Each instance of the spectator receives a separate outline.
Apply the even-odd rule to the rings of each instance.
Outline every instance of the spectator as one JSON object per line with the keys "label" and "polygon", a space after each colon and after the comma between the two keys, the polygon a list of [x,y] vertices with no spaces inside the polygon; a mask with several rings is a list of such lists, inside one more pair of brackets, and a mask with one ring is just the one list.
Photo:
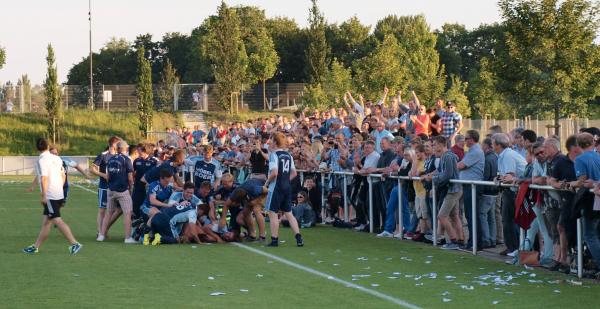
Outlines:
{"label": "spectator", "polygon": [[460,132],[463,126],[462,116],[456,111],[456,107],[455,103],[451,101],[446,101],[446,111],[443,111],[441,115],[442,129],[441,133],[447,140],[450,146],[451,141],[454,140],[455,136]]}
{"label": "spectator", "polygon": [[454,139],[455,143],[454,144],[451,148],[451,151],[457,156],[459,161],[463,160],[463,158],[465,155],[464,147],[465,143],[465,138],[463,135],[457,134]]}
{"label": "spectator", "polygon": [[375,140],[375,151],[380,154],[382,152],[381,145],[381,141],[384,137],[388,137],[392,139],[395,137],[389,131],[385,129],[385,123],[379,120],[376,124],[376,129],[372,134]]}
{"label": "spectator", "polygon": [[[478,216],[481,233],[481,249],[491,248],[495,248],[497,243],[496,233],[495,206],[498,194],[498,190],[496,187],[488,186],[478,186],[476,191],[480,194],[478,206]],[[485,160],[484,171],[482,179],[484,181],[496,181],[498,156],[493,150],[492,142],[491,138],[486,138],[481,145],[482,150],[485,155]]]}

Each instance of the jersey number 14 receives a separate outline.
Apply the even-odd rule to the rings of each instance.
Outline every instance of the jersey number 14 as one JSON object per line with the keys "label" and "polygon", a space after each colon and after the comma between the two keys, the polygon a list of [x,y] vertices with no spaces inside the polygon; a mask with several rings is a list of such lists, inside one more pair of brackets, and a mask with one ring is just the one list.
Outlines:
{"label": "jersey number 14", "polygon": [[290,160],[281,159],[282,167],[283,174],[284,173],[288,173],[290,170]]}

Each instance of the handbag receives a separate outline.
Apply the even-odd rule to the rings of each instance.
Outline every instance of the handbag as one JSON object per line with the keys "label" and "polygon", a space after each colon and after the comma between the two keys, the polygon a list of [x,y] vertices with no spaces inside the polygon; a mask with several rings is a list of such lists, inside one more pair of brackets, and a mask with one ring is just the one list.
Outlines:
{"label": "handbag", "polygon": [[[539,266],[539,252],[535,250],[528,250],[530,251],[523,250],[519,250],[518,255],[518,261],[520,265],[537,266]],[[525,242],[530,242],[530,240],[525,238],[522,248],[525,248]]]}

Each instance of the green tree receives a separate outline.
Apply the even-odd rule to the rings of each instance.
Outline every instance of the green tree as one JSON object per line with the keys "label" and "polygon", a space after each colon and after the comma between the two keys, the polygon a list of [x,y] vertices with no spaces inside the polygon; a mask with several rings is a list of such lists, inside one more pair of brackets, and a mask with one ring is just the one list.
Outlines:
{"label": "green tree", "polygon": [[306,32],[299,28],[294,20],[283,17],[272,18],[267,20],[267,28],[274,43],[275,49],[280,59],[279,64],[273,79],[282,82],[306,82],[306,61],[305,52],[308,46]]}
{"label": "green tree", "polygon": [[443,92],[445,83],[444,68],[439,61],[439,55],[436,49],[436,35],[432,32],[423,15],[407,16],[402,16],[390,15],[379,21],[374,30],[374,36],[380,41],[384,40],[386,35],[394,35],[404,51],[400,60],[403,65],[410,74],[410,76],[404,75],[404,84],[402,85],[404,89],[408,88],[413,90],[418,94],[421,101],[425,104],[431,102]]}
{"label": "green tree", "polygon": [[[23,74],[20,79],[21,87],[23,87],[23,98],[24,102],[26,105],[31,103],[32,98],[31,93],[31,82],[27,74]],[[29,105],[29,110],[31,113],[31,105]]]}
{"label": "green tree", "polygon": [[330,48],[327,43],[325,33],[326,25],[324,16],[319,9],[316,0],[311,0],[312,6],[309,10],[309,16],[308,20],[309,24],[308,35],[308,47],[306,51],[306,60],[307,64],[306,69],[309,83],[316,84],[322,82],[324,77],[327,73],[329,60],[328,57]]}
{"label": "green tree", "polygon": [[277,69],[279,58],[275,49],[274,43],[266,26],[266,18],[263,10],[253,7],[241,7],[236,9],[240,17],[244,43],[248,58],[248,65],[246,83],[251,84],[261,81],[263,90],[263,109],[267,108],[266,87],[266,80],[273,77]]}
{"label": "green tree", "polygon": [[370,30],[370,26],[362,25],[357,17],[355,16],[338,25],[334,24],[327,27],[327,42],[329,42],[331,46],[331,54],[333,58],[337,58],[346,67],[351,67],[353,61],[361,58],[367,55],[376,45],[376,41],[373,37],[369,35]]}
{"label": "green tree", "polygon": [[192,30],[189,40],[188,54],[186,58],[188,63],[185,73],[181,75],[184,82],[189,83],[196,83],[200,82],[205,83],[211,83],[215,80],[213,69],[213,65],[209,56],[209,40],[211,36],[211,32],[218,20],[218,16],[213,15],[206,18],[200,26]]}
{"label": "green tree", "polygon": [[173,111],[173,103],[174,101],[173,92],[175,85],[179,84],[179,78],[176,71],[172,65],[169,59],[166,59],[163,71],[161,75],[161,80],[157,94],[158,99],[157,102],[157,110],[165,112],[168,111]]}
{"label": "green tree", "polygon": [[490,62],[487,58],[481,60],[479,71],[470,78],[468,83],[467,94],[470,100],[474,118],[480,117],[481,118],[488,115],[495,119],[506,119],[511,116],[512,110],[505,97],[498,89],[499,78],[492,70]]}
{"label": "green tree", "polygon": [[323,89],[327,97],[329,102],[335,102],[337,106],[341,102],[345,92],[351,89],[352,85],[351,69],[344,67],[343,63],[334,58],[330,66],[330,69],[324,80]]}
{"label": "green tree", "polygon": [[310,110],[321,109],[330,105],[326,94],[321,84],[317,83],[318,84],[306,84],[303,89],[303,92],[301,98],[301,108]]}
{"label": "green tree", "polygon": [[242,84],[245,80],[248,64],[248,58],[243,40],[242,40],[240,28],[240,21],[235,9],[228,7],[223,1],[218,9],[218,19],[214,24],[209,35],[208,48],[208,55],[213,65],[214,75],[216,83],[216,90],[219,104],[226,110],[232,112],[230,105],[231,97],[235,95],[241,90]]}
{"label": "green tree", "polygon": [[58,134],[59,122],[61,111],[61,93],[59,83],[58,85],[57,68],[55,62],[55,57],[53,48],[51,44],[48,44],[47,49],[47,55],[46,59],[47,63],[47,75],[44,83],[45,95],[46,100],[45,101],[46,110],[48,114],[48,132],[51,137],[54,144],[56,143]]}
{"label": "green tree", "polygon": [[145,50],[143,46],[140,46],[137,51],[137,65],[138,69],[136,90],[138,111],[139,127],[146,138],[152,129],[153,103],[152,80],[152,72],[149,60],[145,56]]}
{"label": "green tree", "polygon": [[405,86],[408,78],[408,74],[407,67],[402,63],[402,59],[406,59],[404,47],[403,49],[394,35],[386,35],[382,42],[377,43],[376,48],[367,56],[354,61],[353,67],[356,73],[354,81],[356,90],[370,98],[376,98],[385,86],[392,90],[400,90]]}
{"label": "green tree", "polygon": [[559,133],[558,121],[561,116],[576,114],[581,115],[587,113],[587,102],[597,96],[600,92],[598,75],[600,75],[600,52],[594,41],[598,28],[598,3],[584,0],[533,0],[529,1],[501,0],[500,7],[506,28],[507,61],[502,65],[503,88],[507,95],[518,108],[519,114],[524,115],[536,113],[540,114],[551,109],[555,122],[555,134]]}
{"label": "green tree", "polygon": [[446,101],[453,101],[456,105],[456,110],[465,118],[471,117],[471,107],[468,99],[465,93],[467,89],[468,83],[461,81],[460,77],[453,75],[452,74],[451,78],[451,84],[445,94]]}
{"label": "green tree", "polygon": [[1,70],[6,61],[6,50],[1,45],[0,47],[0,68]]}

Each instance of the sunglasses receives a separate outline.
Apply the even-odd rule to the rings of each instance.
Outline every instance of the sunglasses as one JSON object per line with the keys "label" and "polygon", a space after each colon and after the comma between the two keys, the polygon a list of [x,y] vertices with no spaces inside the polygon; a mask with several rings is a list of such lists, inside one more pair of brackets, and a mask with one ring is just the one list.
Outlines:
{"label": "sunglasses", "polygon": [[296,197],[299,199],[303,198],[302,199],[305,197],[301,196]]}
{"label": "sunglasses", "polygon": [[544,151],[540,151],[533,154],[536,156],[538,156],[544,153]]}

